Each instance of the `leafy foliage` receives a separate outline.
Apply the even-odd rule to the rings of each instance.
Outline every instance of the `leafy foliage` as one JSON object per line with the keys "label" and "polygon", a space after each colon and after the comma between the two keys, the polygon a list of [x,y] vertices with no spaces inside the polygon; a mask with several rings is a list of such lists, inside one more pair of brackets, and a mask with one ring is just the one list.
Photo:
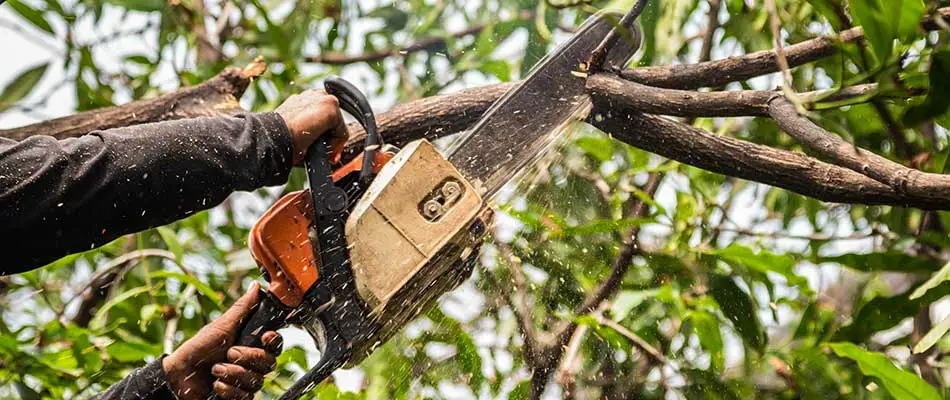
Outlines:
{"label": "leafy foliage", "polygon": [[[907,325],[948,295],[946,264],[950,214],[894,207],[826,204],[791,193],[676,164],[622,144],[586,126],[574,126],[550,158],[504,192],[496,230],[473,277],[357,367],[361,375],[341,374],[314,389],[318,398],[529,398],[532,340],[571,325],[590,329],[575,345],[579,369],[554,363],[546,394],[556,396],[568,390],[575,398],[936,398],[946,395],[946,319],[924,340]],[[343,75],[370,94],[378,110],[410,100],[492,82],[520,79],[569,29],[609,2],[562,8],[535,1],[257,1],[242,2],[115,0],[74,2],[9,0],[0,10],[34,34],[63,46],[53,61],[28,67],[13,77],[1,77],[0,112],[29,112],[55,101],[40,80],[61,80],[76,100],[76,112],[99,108],[201,82],[227,66],[243,65],[262,55],[270,67],[241,100],[246,108],[262,111],[331,74]],[[90,396],[181,343],[233,302],[250,280],[260,278],[245,247],[249,226],[281,195],[303,186],[299,170],[286,186],[235,194],[223,204],[168,226],[148,230],[3,281],[0,332],[0,397],[67,398]],[[870,151],[927,171],[945,172],[948,149],[947,32],[924,33],[918,22],[948,2],[913,0],[776,0],[783,36],[789,44],[862,24],[867,41],[840,45],[841,53],[792,70],[795,91],[878,83],[877,95],[897,90],[924,93],[908,102],[887,101],[836,107],[816,106],[813,114],[822,125]],[[666,0],[652,1],[641,17],[645,46],[633,65],[679,64],[696,61],[710,0]],[[714,59],[772,48],[773,40],[764,6],[748,0],[720,0],[719,29],[711,36]],[[264,390],[266,399],[277,395],[314,362],[316,353],[300,331],[288,330],[287,347]],[[754,119],[696,119],[695,125],[745,140],[796,150],[796,145],[771,122]],[[591,313],[576,314],[579,305],[609,277],[631,231],[636,237],[634,255],[613,293]],[[144,36],[156,46],[115,45],[118,62],[102,60],[101,49],[129,38],[137,44]],[[100,290],[88,291],[92,275],[112,272],[122,278]],[[773,88],[782,80],[765,76],[725,88]],[[89,26],[117,33],[92,40],[73,39]],[[413,52],[401,49],[430,38],[434,44]],[[661,181],[655,196],[644,185],[651,175]],[[629,214],[639,201],[647,205],[645,214]],[[633,2],[615,1],[609,6],[626,8]],[[909,356],[913,346],[927,357]]]}

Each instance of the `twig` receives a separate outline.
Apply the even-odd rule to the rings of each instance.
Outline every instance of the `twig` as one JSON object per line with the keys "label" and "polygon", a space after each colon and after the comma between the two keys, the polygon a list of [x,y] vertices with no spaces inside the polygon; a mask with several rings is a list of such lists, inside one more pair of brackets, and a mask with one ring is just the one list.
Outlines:
{"label": "twig", "polygon": [[623,33],[621,30],[627,30],[639,16],[648,4],[649,0],[638,0],[633,6],[621,19],[617,26],[613,28],[599,45],[592,51],[588,66],[588,72],[598,72],[604,70],[604,63],[610,50],[615,46]]}
{"label": "twig", "polygon": [[783,41],[781,36],[780,19],[778,15],[778,11],[774,0],[766,0],[766,5],[769,13],[771,29],[773,37],[775,50],[777,57],[777,62],[784,79],[783,88],[793,92],[793,83],[788,60],[786,57],[783,45]]}
{"label": "twig", "polygon": [[568,343],[566,353],[561,362],[555,374],[555,381],[569,392],[574,383],[575,377],[579,364],[577,359],[580,347],[589,327],[586,325],[580,325],[574,331]]}
{"label": "twig", "polygon": [[192,285],[188,285],[181,293],[175,307],[175,315],[167,322],[163,341],[164,351],[165,354],[171,354],[174,350],[174,339],[182,309],[184,306],[185,301],[193,297],[196,292],[196,288]]}
{"label": "twig", "polygon": [[[645,113],[689,117],[769,116],[769,101],[782,95],[780,91],[752,90],[707,92],[651,87],[634,82],[622,80],[611,74],[596,74],[588,77],[588,87],[595,95],[622,96],[629,103],[640,111]],[[844,88],[839,90],[827,89],[799,94],[798,97],[803,104],[821,101],[851,101],[856,102],[865,101],[877,91],[877,84],[863,84]],[[880,93],[881,96],[895,96],[893,92]]]}
{"label": "twig", "polygon": [[[329,65],[344,65],[354,63],[379,61],[392,56],[401,55],[405,55],[420,51],[428,51],[435,52],[445,50],[447,43],[444,37],[431,37],[417,40],[401,48],[390,48],[372,52],[355,55],[348,55],[341,53],[328,53],[306,57],[305,61],[311,63],[319,63]],[[447,36],[453,38],[459,38],[477,34],[490,25],[484,24],[479,24],[471,26],[460,31],[448,34]],[[533,13],[526,11],[520,14],[515,20],[530,18]]]}
{"label": "twig", "polygon": [[517,294],[520,297],[518,306],[512,300],[512,312],[519,321],[525,336],[526,354],[530,360],[536,358],[539,344],[538,332],[535,328],[532,316],[525,277],[521,269],[521,263],[519,259],[508,245],[503,243],[499,243],[498,247],[507,262],[505,263],[509,269],[515,289],[513,295]]}
{"label": "twig", "polygon": [[96,273],[78,292],[63,305],[68,305],[78,298],[96,282],[100,278],[113,272],[113,270],[132,260],[139,259],[146,257],[160,257],[175,261],[176,257],[172,252],[161,249],[142,249],[126,253],[109,261],[109,262],[98,268]]}
{"label": "twig", "polygon": [[54,45],[44,40],[34,36],[20,25],[14,21],[11,21],[4,18],[0,18],[0,26],[8,29],[18,34],[26,40],[46,49],[52,53],[57,54],[62,54],[63,50],[58,48]]}
{"label": "twig", "polygon": [[708,2],[710,9],[707,14],[707,19],[706,28],[702,34],[703,38],[702,46],[699,55],[699,62],[706,62],[711,60],[711,51],[713,46],[713,42],[715,38],[715,33],[719,26],[719,15],[721,4],[721,0],[709,0]]}
{"label": "twig", "polygon": [[721,226],[712,228],[713,231],[720,232],[730,232],[746,236],[753,236],[762,237],[816,241],[830,241],[857,240],[870,238],[880,236],[886,236],[885,232],[874,230],[868,233],[856,233],[844,236],[835,236],[818,234],[802,235],[797,235],[784,232],[758,232],[747,228],[733,227],[727,227]]}
{"label": "twig", "polygon": [[636,334],[609,318],[605,318],[601,313],[594,313],[593,315],[600,324],[608,327],[616,331],[633,342],[639,348],[645,352],[657,361],[674,369],[678,369],[677,364],[672,363],[658,350]]}

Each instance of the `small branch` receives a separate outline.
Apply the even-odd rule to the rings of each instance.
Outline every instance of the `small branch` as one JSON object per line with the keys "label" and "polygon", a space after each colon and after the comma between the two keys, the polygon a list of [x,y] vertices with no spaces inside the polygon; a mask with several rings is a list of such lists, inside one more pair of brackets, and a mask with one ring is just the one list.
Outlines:
{"label": "small branch", "polygon": [[770,101],[769,113],[783,130],[803,145],[838,164],[889,186],[899,195],[915,198],[941,202],[950,206],[950,175],[927,173],[905,167],[876,154],[854,146],[839,137],[828,132],[804,116],[800,115],[793,104],[786,99],[779,97]]}
{"label": "small branch", "polygon": [[831,241],[856,240],[866,239],[881,236],[886,236],[885,232],[875,230],[869,233],[856,233],[845,236],[835,236],[819,234],[801,235],[797,235],[784,232],[758,232],[747,228],[735,227],[729,227],[719,226],[711,229],[716,232],[730,232],[745,236],[751,236],[772,238],[779,239],[790,239],[814,241],[824,242]]}
{"label": "small branch", "polygon": [[559,366],[555,374],[555,381],[564,388],[565,392],[570,392],[574,384],[576,374],[579,366],[578,357],[580,346],[589,328],[587,325],[581,325],[576,328],[571,336],[566,348],[566,353]]}
{"label": "small branch", "polygon": [[789,90],[793,90],[792,78],[789,64],[783,46],[783,42],[781,36],[781,23],[776,5],[774,0],[766,0],[765,2],[768,10],[776,55],[776,60],[780,70],[783,74],[784,79],[784,83],[783,87]]}
{"label": "small branch", "polygon": [[518,295],[520,304],[516,305],[514,301],[510,301],[513,314],[518,319],[525,337],[526,356],[530,360],[535,360],[537,356],[537,352],[539,344],[538,339],[538,333],[534,326],[531,310],[530,303],[528,299],[528,290],[523,272],[522,273],[520,259],[516,256],[512,250],[507,244],[499,243],[498,247],[505,259],[514,283],[514,291],[511,295]]}
{"label": "small branch", "polygon": [[[401,48],[390,48],[372,52],[355,55],[347,55],[343,53],[328,53],[306,57],[306,62],[330,65],[345,65],[354,63],[379,61],[393,56],[404,55],[421,51],[437,52],[446,50],[447,42],[445,37],[431,37],[417,40]],[[454,33],[449,33],[447,37],[458,39],[464,37],[478,34],[488,26],[487,24],[478,24]],[[523,19],[530,18],[533,13],[526,11],[519,14],[518,20]]]}
{"label": "small branch", "polygon": [[715,33],[719,27],[719,14],[721,6],[721,0],[709,0],[708,3],[710,8],[707,14],[706,28],[703,34],[702,46],[699,55],[699,62],[706,62],[711,60],[711,51],[713,46],[713,42],[715,38]]}
{"label": "small branch", "polygon": [[196,292],[196,288],[192,285],[188,285],[181,293],[174,309],[174,315],[167,321],[163,343],[163,349],[165,354],[171,354],[175,348],[174,338],[177,331],[178,324],[181,313],[186,301],[194,296]]}
{"label": "small branch", "polygon": [[[631,9],[624,15],[616,26],[614,26],[601,43],[592,51],[590,59],[587,64],[589,72],[595,72],[604,71],[606,66],[604,64],[607,58],[609,51],[614,47],[621,36],[627,33],[622,31],[627,31],[627,27],[632,27],[634,22],[639,16],[648,4],[649,0],[638,0]],[[615,66],[619,68],[623,66]]]}
{"label": "small branch", "polygon": [[[621,248],[611,264],[612,268],[610,275],[593,291],[582,301],[575,311],[576,314],[586,314],[599,304],[616,293],[619,288],[623,278],[633,261],[633,257],[639,253],[639,242],[637,237],[641,226],[634,226],[627,231],[621,242]],[[645,202],[641,201],[635,196],[631,196],[629,208],[625,218],[630,219],[644,217],[650,208]],[[658,188],[663,176],[657,173],[652,173],[649,177],[642,190],[652,197]]]}
{"label": "small branch", "polygon": [[[146,257],[160,257],[176,261],[175,255],[167,250],[155,249],[143,249],[141,250],[129,251],[98,268],[96,273],[71,299],[64,303],[64,307],[81,297],[82,301],[77,312],[72,318],[72,322],[83,327],[87,326],[95,314],[94,309],[107,298],[110,290],[124,275],[125,271],[134,266],[136,260]],[[125,248],[129,249],[128,243],[135,243],[134,236],[130,236],[130,241],[126,242]]]}
{"label": "small branch", "polygon": [[605,318],[601,313],[592,314],[600,324],[608,327],[614,330],[630,340],[640,349],[650,356],[656,361],[676,369],[676,365],[670,362],[661,352],[630,330],[609,318]]}

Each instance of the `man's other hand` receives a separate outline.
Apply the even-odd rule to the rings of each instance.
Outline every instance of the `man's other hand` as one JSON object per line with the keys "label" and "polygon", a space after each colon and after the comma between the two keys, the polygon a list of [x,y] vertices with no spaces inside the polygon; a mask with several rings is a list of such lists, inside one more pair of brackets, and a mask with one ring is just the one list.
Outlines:
{"label": "man's other hand", "polygon": [[237,300],[223,315],[204,327],[193,337],[184,343],[170,355],[163,359],[163,367],[170,386],[180,400],[205,400],[213,392],[223,399],[253,399],[255,393],[262,387],[264,376],[276,367],[276,357],[281,352],[282,338],[276,332],[268,331],[263,336],[264,349],[240,346],[233,346],[242,326],[259,300],[259,286],[255,281],[246,294]]}
{"label": "man's other hand", "polygon": [[293,138],[294,163],[299,165],[303,160],[307,150],[314,141],[322,135],[327,134],[332,135],[333,153],[330,159],[334,162],[338,162],[340,154],[348,138],[346,125],[342,116],[337,98],[322,90],[312,89],[299,94],[293,95],[277,108],[276,112],[283,118]]}

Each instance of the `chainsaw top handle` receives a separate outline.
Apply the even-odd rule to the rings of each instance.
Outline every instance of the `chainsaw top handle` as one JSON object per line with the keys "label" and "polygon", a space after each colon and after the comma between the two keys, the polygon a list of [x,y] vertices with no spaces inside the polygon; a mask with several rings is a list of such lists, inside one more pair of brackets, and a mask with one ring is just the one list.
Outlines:
{"label": "chainsaw top handle", "polygon": [[377,129],[374,113],[365,95],[351,83],[336,76],[331,76],[324,81],[324,86],[327,93],[335,96],[338,100],[342,109],[356,118],[367,134],[364,146],[363,161],[360,174],[360,180],[366,183],[376,175],[373,166],[375,154],[382,144]]}

